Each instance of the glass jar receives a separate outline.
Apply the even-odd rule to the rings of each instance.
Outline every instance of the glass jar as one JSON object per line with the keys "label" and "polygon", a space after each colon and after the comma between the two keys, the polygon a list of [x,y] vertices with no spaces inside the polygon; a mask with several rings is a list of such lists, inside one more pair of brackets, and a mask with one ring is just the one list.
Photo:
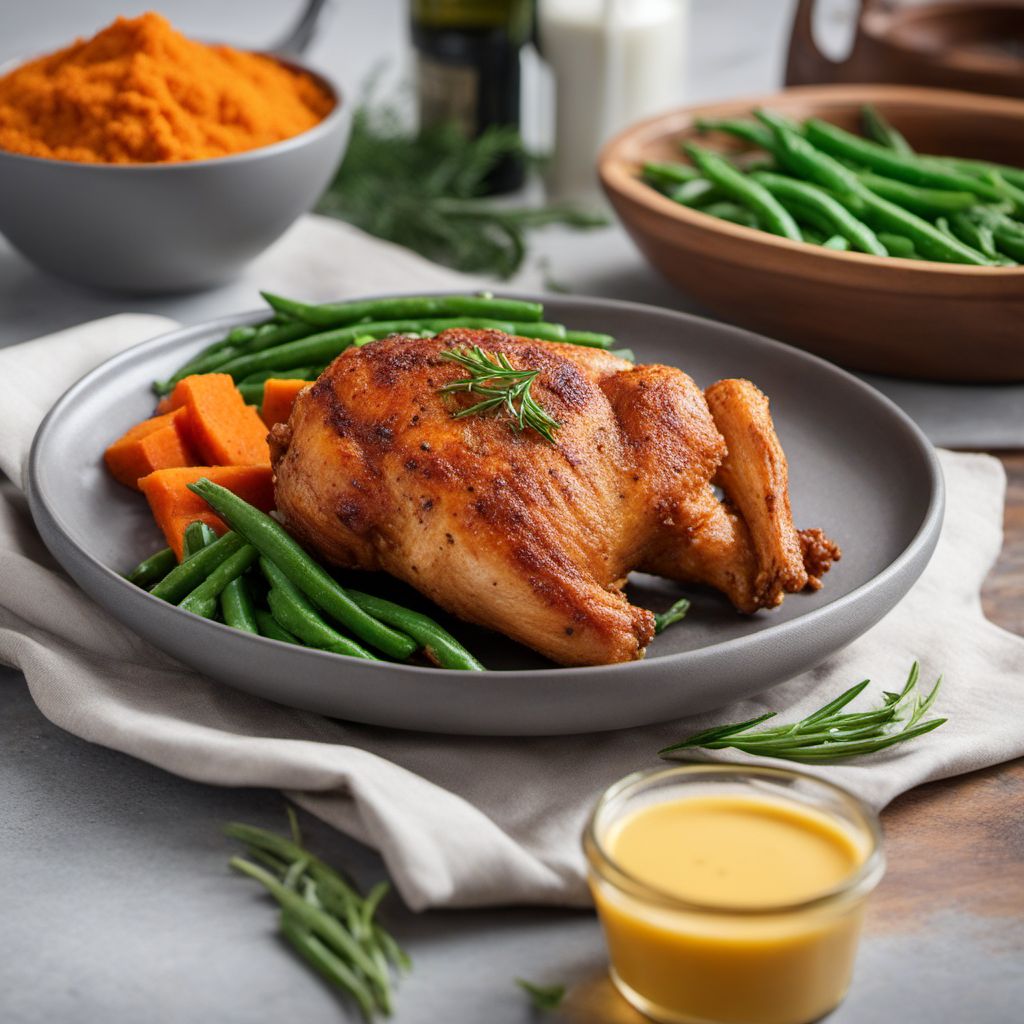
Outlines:
{"label": "glass jar", "polygon": [[[637,772],[612,785],[598,801],[583,836],[590,886],[607,941],[611,978],[622,995],[643,1014],[666,1024],[808,1024],[832,1010],[842,1000],[850,982],[866,899],[881,879],[885,866],[880,825],[873,811],[847,791],[802,772],[781,768],[715,764],[694,764]],[[636,812],[657,803],[695,797],[735,797],[766,801],[788,811],[826,820],[854,844],[859,856],[851,874],[831,889],[797,903],[750,905],[692,902],[645,883],[616,863],[608,848],[609,831]]]}

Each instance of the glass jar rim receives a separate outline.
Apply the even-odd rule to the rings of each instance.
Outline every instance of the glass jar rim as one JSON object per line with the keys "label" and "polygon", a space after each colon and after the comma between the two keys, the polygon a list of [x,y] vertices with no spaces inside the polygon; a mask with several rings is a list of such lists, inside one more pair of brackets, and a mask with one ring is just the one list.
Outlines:
{"label": "glass jar rim", "polygon": [[[592,869],[611,884],[648,903],[655,903],[667,909],[707,915],[742,917],[767,917],[811,911],[867,894],[878,884],[885,870],[882,830],[878,816],[865,802],[845,788],[806,772],[788,768],[718,762],[701,762],[639,770],[615,782],[601,794],[584,828],[583,845],[585,855]],[[601,814],[613,800],[628,794],[630,790],[641,790],[651,783],[671,777],[697,777],[716,774],[738,777],[751,776],[768,780],[798,780],[819,786],[840,798],[859,815],[871,845],[867,854],[856,870],[839,884],[808,899],[765,906],[726,905],[688,900],[642,880],[617,863],[598,835],[598,821]]]}

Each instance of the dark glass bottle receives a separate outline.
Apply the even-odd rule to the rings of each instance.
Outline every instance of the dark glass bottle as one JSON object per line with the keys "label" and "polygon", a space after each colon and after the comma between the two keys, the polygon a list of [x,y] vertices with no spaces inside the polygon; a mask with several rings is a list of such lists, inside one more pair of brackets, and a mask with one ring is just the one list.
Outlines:
{"label": "dark glass bottle", "polygon": [[[520,126],[520,60],[522,47],[530,38],[532,27],[532,0],[411,0],[412,41],[417,52],[417,80],[421,126],[427,126],[448,120],[457,123],[473,138],[492,125]],[[492,193],[512,191],[524,182],[523,161],[510,157],[497,165],[487,181]]]}

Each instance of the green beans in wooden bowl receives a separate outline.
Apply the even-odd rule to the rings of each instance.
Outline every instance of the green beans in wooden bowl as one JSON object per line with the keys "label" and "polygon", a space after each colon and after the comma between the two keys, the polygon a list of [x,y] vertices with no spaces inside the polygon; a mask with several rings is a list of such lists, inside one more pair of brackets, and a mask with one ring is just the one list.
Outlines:
{"label": "green beans in wooden bowl", "polygon": [[648,260],[673,283],[726,318],[769,333],[855,369],[908,377],[976,381],[1024,381],[1024,103],[1016,100],[916,88],[859,85],[794,88],[772,96],[677,110],[632,127],[610,142],[599,159],[602,183],[621,219]]}

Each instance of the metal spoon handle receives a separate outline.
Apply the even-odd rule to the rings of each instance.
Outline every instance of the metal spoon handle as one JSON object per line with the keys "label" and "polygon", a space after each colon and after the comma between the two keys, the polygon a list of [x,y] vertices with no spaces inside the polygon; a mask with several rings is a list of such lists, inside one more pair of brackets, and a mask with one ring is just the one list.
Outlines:
{"label": "metal spoon handle", "polygon": [[269,52],[285,57],[299,57],[306,51],[316,35],[319,20],[324,8],[328,5],[328,0],[307,0],[305,9],[295,25],[275,44],[269,48]]}

